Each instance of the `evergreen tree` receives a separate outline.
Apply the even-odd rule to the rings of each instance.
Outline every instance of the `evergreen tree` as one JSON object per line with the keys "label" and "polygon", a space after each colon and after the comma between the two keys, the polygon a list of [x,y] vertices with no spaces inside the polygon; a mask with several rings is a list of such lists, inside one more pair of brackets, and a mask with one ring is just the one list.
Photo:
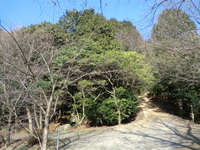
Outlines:
{"label": "evergreen tree", "polygon": [[[80,46],[86,46],[88,50],[94,49],[95,48],[96,49],[96,53],[101,53],[104,51],[110,50],[114,48],[119,48],[119,43],[116,41],[115,36],[115,25],[107,21],[103,16],[99,14],[94,12],[94,9],[87,9],[79,12],[75,10],[71,11],[66,11],[66,14],[61,17],[59,21],[59,23],[67,34],[72,38],[72,39],[77,41],[76,46],[79,43]],[[85,42],[87,38],[87,42],[88,43]],[[86,44],[89,43],[91,44]]]}

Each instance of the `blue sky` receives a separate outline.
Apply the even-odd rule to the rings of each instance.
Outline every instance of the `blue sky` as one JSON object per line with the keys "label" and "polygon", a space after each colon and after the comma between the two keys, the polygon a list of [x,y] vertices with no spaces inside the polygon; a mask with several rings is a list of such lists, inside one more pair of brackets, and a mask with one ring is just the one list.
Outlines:
{"label": "blue sky", "polygon": [[[101,13],[103,10],[103,14],[107,19],[114,18],[120,21],[127,20],[132,22],[145,39],[148,39],[150,35],[152,24],[152,16],[146,17],[148,18],[143,19],[149,12],[152,5],[150,2],[148,3],[141,0],[133,0],[135,1],[127,0],[102,0],[102,9],[101,11],[99,0],[22,0],[3,0],[0,5],[0,19],[2,24],[8,29],[14,29],[19,28],[23,26],[27,26],[31,24],[37,24],[45,21],[53,23],[56,23],[61,15],[65,12],[66,8],[68,10],[76,9],[80,11],[85,9],[94,8],[96,12]],[[161,12],[159,9],[157,13]],[[154,22],[155,24],[155,19]]]}

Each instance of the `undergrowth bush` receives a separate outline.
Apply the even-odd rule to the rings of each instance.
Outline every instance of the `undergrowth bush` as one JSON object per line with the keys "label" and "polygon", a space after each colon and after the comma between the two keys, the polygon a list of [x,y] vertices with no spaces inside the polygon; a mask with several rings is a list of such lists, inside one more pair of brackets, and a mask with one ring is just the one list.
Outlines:
{"label": "undergrowth bush", "polygon": [[108,98],[104,98],[104,97],[100,100],[98,102],[94,103],[87,108],[86,113],[87,118],[92,122],[92,125],[114,125],[119,124],[119,119],[118,121],[119,115],[119,110],[121,113],[121,123],[127,122],[127,120],[131,121],[131,120],[137,112],[138,110],[137,105],[140,101],[141,100],[136,97],[135,97],[133,93],[123,88],[116,88],[116,90],[118,93],[114,99],[114,96],[109,96]]}

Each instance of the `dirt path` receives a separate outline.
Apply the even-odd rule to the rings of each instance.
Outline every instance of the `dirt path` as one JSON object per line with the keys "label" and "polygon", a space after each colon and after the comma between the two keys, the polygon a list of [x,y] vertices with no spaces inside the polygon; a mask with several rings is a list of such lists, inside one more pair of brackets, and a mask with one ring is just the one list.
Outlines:
{"label": "dirt path", "polygon": [[[83,130],[71,131],[64,133],[60,134],[59,150],[64,150],[68,149],[71,150],[178,150],[176,149],[185,150],[200,150],[200,126],[187,121],[175,116],[162,112],[157,106],[150,102],[148,98],[144,97],[142,102],[140,103],[141,111],[134,122],[127,124],[118,126],[96,129],[87,129]],[[56,145],[56,140],[50,142],[50,149],[55,149]],[[50,139],[57,139],[57,134],[52,134]]]}

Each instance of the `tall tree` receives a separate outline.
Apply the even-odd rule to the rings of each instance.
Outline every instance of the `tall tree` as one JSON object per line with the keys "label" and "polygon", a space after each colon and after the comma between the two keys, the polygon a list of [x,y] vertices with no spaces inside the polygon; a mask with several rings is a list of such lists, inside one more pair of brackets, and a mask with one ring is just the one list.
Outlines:
{"label": "tall tree", "polygon": [[[104,51],[111,50],[116,47],[120,44],[115,40],[115,26],[114,24],[109,22],[101,15],[97,13],[95,13],[94,9],[85,9],[87,10],[79,11],[75,10],[71,11],[66,11],[66,14],[61,17],[59,21],[59,23],[65,30],[66,31],[70,30],[69,36],[71,37],[82,45],[85,45],[84,40],[82,42],[82,39],[91,39],[87,42],[93,44],[88,44],[88,48],[87,49],[89,50],[95,48],[90,46],[89,45],[92,45],[99,48],[96,48],[96,53],[100,53]],[[73,20],[73,25],[67,24],[65,23],[69,20]],[[72,31],[71,27],[72,28],[74,29]]]}
{"label": "tall tree", "polygon": [[[189,33],[194,32],[196,27],[193,21],[192,21],[187,13],[182,11],[181,9],[165,9],[159,16],[157,20],[157,24],[153,27],[152,37],[154,41],[164,41],[169,40],[171,39],[175,41],[178,40],[183,40],[187,39],[187,36],[189,36]],[[168,44],[170,44],[169,42]]]}
{"label": "tall tree", "polygon": [[196,27],[194,23],[190,18],[188,14],[179,9],[166,9],[159,15],[158,22],[153,28],[152,37],[153,38],[152,49],[154,54],[152,63],[155,68],[155,74],[158,79],[158,83],[155,87],[155,91],[159,92],[159,95],[164,95],[167,97],[171,96],[176,99],[179,104],[180,111],[181,113],[183,108],[187,114],[189,109],[188,107],[190,104],[193,109],[194,105],[198,110],[199,105],[194,99],[191,95],[191,93],[195,93],[199,86],[199,78],[200,76],[198,67],[200,67],[199,38],[198,34],[196,32]]}
{"label": "tall tree", "polygon": [[116,39],[120,42],[121,49],[125,51],[135,51],[141,53],[142,51],[141,46],[142,48],[142,43],[144,43],[144,42],[141,35],[137,30],[135,26],[134,27],[130,21],[125,21],[125,20],[121,22],[116,21],[115,19],[112,19],[108,21],[110,21],[114,23],[116,27],[115,34]]}
{"label": "tall tree", "polygon": [[198,66],[199,59],[198,54],[199,53],[197,50],[199,46],[199,38],[195,30],[195,25],[193,21],[191,21],[188,14],[178,9],[171,9],[173,10],[166,9],[159,15],[158,22],[153,28],[152,34],[153,42],[153,49],[155,53],[158,63],[158,65],[164,67],[163,69],[159,69],[160,74],[161,73],[169,73],[163,70],[169,69],[175,73],[169,76],[173,76],[177,80],[183,79],[182,80],[188,81],[188,82],[192,80],[191,75],[192,72],[193,76],[193,82],[197,76],[193,74],[197,68],[193,68],[193,67],[188,68],[188,66],[194,66],[194,63]]}
{"label": "tall tree", "polygon": [[[161,7],[162,10],[163,8],[172,9],[176,8],[181,9],[185,11],[187,11],[187,12],[192,20],[193,20],[198,24],[200,24],[199,16],[200,14],[200,5],[198,0],[160,0],[162,1],[151,0],[150,2],[152,6],[150,10],[149,9],[150,13],[148,14],[153,14],[154,18],[157,10],[158,11]],[[149,2],[148,0],[147,4]]]}

